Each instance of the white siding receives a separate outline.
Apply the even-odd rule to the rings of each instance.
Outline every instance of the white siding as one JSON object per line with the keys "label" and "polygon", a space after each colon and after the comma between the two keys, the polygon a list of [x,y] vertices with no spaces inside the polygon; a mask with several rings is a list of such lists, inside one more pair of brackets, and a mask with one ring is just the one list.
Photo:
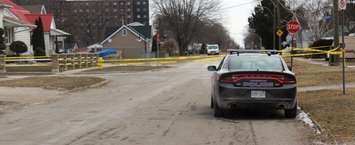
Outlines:
{"label": "white siding", "polygon": [[49,33],[44,33],[45,46],[46,52],[46,56],[50,56],[54,53],[52,47],[50,40],[50,38]]}
{"label": "white siding", "polygon": [[33,55],[33,50],[31,44],[31,32],[30,28],[26,27],[16,27],[18,28],[14,28],[14,41],[20,41],[24,42],[27,46],[28,47],[28,51],[22,55]]}

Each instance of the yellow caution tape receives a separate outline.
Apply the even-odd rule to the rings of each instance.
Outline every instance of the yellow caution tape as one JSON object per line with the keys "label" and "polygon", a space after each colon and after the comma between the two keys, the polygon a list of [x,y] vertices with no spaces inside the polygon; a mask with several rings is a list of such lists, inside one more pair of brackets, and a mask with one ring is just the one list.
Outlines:
{"label": "yellow caution tape", "polygon": [[5,57],[5,59],[40,59],[51,58],[48,56],[21,56],[17,57]]}

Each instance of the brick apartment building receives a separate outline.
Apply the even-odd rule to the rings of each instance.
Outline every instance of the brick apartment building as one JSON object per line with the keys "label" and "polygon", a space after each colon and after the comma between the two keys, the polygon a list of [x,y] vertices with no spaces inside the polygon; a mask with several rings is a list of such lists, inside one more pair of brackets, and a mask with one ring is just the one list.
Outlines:
{"label": "brick apartment building", "polygon": [[122,26],[122,24],[127,24],[135,22],[139,22],[145,25],[145,31],[150,32],[151,29],[149,25],[149,0],[13,0],[17,3],[23,5],[36,5],[41,4],[45,5],[48,13],[52,13],[55,17],[55,21],[59,28],[72,34],[74,39],[79,45],[79,47],[83,47],[102,41],[105,37],[109,35]]}

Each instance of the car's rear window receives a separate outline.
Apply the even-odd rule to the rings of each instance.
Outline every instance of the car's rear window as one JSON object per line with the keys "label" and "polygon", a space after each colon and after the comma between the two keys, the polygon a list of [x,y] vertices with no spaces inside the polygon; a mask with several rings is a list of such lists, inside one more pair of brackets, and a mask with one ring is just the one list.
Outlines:
{"label": "car's rear window", "polygon": [[232,56],[229,61],[228,66],[228,68],[232,71],[278,71],[280,72],[284,70],[281,59],[277,56],[257,55],[243,55],[239,56]]}

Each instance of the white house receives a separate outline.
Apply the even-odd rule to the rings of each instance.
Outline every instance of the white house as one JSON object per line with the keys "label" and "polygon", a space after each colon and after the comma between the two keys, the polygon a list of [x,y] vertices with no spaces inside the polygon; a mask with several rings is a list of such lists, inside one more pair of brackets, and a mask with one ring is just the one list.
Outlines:
{"label": "white house", "polygon": [[29,47],[28,52],[24,55],[34,55],[33,51],[31,41],[32,30],[36,27],[35,22],[40,18],[41,18],[43,26],[45,42],[45,51],[47,56],[53,55],[56,51],[59,52],[59,50],[64,49],[64,44],[65,36],[71,35],[70,34],[56,28],[56,27],[53,15],[46,13],[44,6],[40,7],[40,13],[33,13],[23,7],[16,4],[9,0],[2,0],[1,2],[5,3],[9,6],[8,11],[9,15],[11,15],[14,19],[22,22],[27,25],[21,25],[11,30],[12,34],[11,41],[8,42],[17,41],[22,41]]}
{"label": "white house", "polygon": [[35,21],[41,18],[43,26],[45,43],[46,51],[46,55],[49,56],[58,52],[64,49],[64,41],[66,37],[66,36],[71,35],[68,33],[63,31],[56,28],[55,21],[53,15],[49,14],[26,14],[25,16],[30,23],[35,24]]}
{"label": "white house", "polygon": [[0,1],[0,28],[3,28],[5,32],[5,42],[8,47],[12,42],[16,40],[15,37],[14,30],[21,27],[29,27],[27,28],[36,27],[26,21],[24,21],[15,14],[12,10],[14,7],[10,4],[12,3],[5,3],[8,1]]}

